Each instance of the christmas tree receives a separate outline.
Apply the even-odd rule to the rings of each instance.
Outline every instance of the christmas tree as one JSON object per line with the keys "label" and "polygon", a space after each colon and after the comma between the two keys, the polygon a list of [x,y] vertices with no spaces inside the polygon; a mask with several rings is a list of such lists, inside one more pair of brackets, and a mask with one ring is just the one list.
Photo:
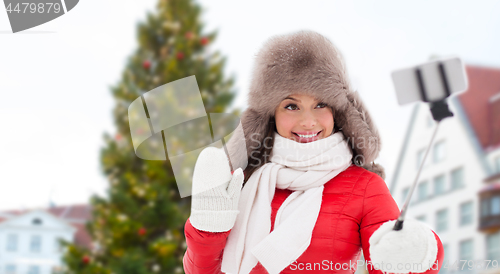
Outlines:
{"label": "christmas tree", "polygon": [[[104,133],[106,147],[101,149],[101,162],[102,170],[110,184],[107,197],[93,196],[90,201],[92,209],[92,220],[85,225],[94,243],[92,250],[61,240],[65,251],[63,256],[64,268],[63,273],[116,274],[183,273],[182,260],[186,248],[183,230],[185,222],[189,216],[191,201],[190,196],[181,199],[169,160],[165,161],[144,160],[136,156],[132,143],[128,118],[128,107],[131,102],[150,90],[167,83],[190,76],[195,75],[207,113],[223,113],[237,94],[232,89],[234,78],[224,78],[223,71],[226,59],[222,57],[219,52],[210,52],[207,47],[216,37],[216,31],[206,34],[202,33],[203,25],[199,22],[201,7],[191,0],[160,0],[154,13],[148,13],[145,21],[138,24],[137,28],[139,47],[129,59],[120,81],[110,89],[116,102],[113,112],[114,120],[117,130],[115,134]],[[237,110],[232,114],[239,115]]]}

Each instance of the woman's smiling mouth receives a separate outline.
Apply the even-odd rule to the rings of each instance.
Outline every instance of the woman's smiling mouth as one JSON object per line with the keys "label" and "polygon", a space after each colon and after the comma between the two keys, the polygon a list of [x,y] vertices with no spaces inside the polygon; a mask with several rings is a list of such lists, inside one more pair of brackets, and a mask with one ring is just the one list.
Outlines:
{"label": "woman's smiling mouth", "polygon": [[299,142],[304,143],[310,142],[314,141],[318,139],[318,135],[323,131],[320,131],[315,133],[313,132],[299,132],[301,133],[292,132],[297,138]]}

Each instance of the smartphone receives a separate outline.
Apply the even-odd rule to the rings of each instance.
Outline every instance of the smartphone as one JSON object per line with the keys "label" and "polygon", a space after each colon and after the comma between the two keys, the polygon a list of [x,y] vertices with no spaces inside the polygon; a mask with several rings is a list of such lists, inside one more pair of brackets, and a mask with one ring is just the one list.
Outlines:
{"label": "smartphone", "polygon": [[392,72],[392,78],[396,91],[398,102],[401,105],[417,101],[432,102],[436,102],[444,99],[454,94],[460,93],[468,89],[468,81],[463,63],[459,57],[453,56],[451,57],[440,58],[414,66],[397,70]]}

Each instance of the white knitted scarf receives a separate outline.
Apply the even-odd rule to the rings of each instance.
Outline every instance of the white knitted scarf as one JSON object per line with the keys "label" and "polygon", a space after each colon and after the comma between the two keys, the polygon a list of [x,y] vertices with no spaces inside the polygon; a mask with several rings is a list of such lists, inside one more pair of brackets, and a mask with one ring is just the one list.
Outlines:
{"label": "white knitted scarf", "polygon": [[[314,228],[320,209],[324,184],[351,165],[352,154],[343,134],[339,131],[326,138],[307,143],[300,143],[283,137],[276,133],[271,156],[271,162],[264,165],[253,173],[242,190],[238,206],[239,212],[235,224],[228,237],[223,254],[222,267],[222,272],[233,274],[248,274],[260,262],[270,274],[277,274],[298,258],[309,246]],[[293,190],[280,207],[275,218],[274,229],[270,234],[271,224],[271,205],[275,192],[275,188]]]}

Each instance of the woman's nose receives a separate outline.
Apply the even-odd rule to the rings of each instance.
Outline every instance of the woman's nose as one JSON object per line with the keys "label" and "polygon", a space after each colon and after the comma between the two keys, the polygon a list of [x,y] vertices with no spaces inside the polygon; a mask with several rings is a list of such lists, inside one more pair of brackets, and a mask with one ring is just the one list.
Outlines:
{"label": "woman's nose", "polygon": [[306,129],[311,129],[315,127],[317,122],[317,120],[313,113],[307,111],[303,113],[301,119],[301,126]]}

